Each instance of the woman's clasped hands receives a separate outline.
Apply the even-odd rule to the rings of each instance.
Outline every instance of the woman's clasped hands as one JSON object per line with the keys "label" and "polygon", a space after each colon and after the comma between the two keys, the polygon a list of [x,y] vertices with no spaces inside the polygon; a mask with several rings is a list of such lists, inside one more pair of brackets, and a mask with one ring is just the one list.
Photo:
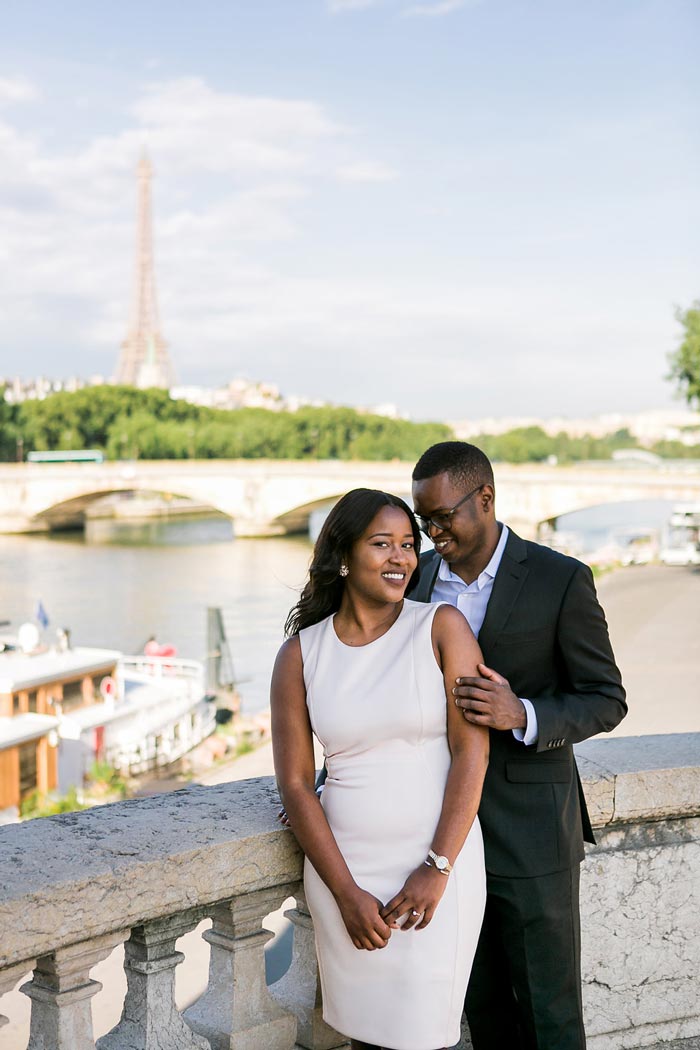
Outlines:
{"label": "woman's clasped hands", "polygon": [[356,886],[338,899],[338,906],[347,931],[355,947],[371,951],[386,947],[391,935],[391,928],[381,916],[382,903],[367,891]]}
{"label": "woman's clasped hands", "polygon": [[433,917],[447,884],[448,878],[437,869],[424,863],[414,870],[407,879],[402,888],[381,910],[380,915],[393,928],[399,928],[403,931],[411,929],[421,930],[428,926]]}
{"label": "woman's clasped hands", "polygon": [[356,948],[367,950],[381,949],[387,946],[393,930],[422,930],[430,923],[446,887],[447,878],[436,869],[423,864],[412,872],[399,892],[384,906],[371,894],[357,887],[337,902],[348,933]]}

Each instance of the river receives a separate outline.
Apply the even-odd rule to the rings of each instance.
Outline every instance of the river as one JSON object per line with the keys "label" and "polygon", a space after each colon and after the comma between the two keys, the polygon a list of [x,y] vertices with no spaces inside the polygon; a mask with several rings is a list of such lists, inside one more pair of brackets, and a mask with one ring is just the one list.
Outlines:
{"label": "river", "polygon": [[172,643],[183,658],[204,659],[206,647],[206,610],[209,605],[222,607],[244,711],[254,714],[267,706],[269,679],[275,653],[282,640],[284,620],[303,583],[311,554],[311,542],[303,539],[220,539],[220,521],[189,521],[149,525],[147,542],[99,543],[86,543],[81,533],[0,537],[0,620],[11,620],[13,627],[33,618],[40,600],[50,622],[42,637],[51,643],[57,628],[70,628],[73,644],[114,648],[126,653],[141,652],[147,639],[154,634],[160,642]]}

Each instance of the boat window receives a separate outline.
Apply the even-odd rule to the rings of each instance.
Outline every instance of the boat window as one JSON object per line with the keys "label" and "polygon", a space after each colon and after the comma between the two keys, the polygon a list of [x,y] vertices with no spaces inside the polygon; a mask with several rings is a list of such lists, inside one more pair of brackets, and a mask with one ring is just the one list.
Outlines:
{"label": "boat window", "polygon": [[28,694],[28,711],[36,713],[37,711],[37,692],[35,691]]}
{"label": "boat window", "polygon": [[37,789],[37,743],[35,741],[24,744],[19,747],[19,763],[20,799],[22,800]]}
{"label": "boat window", "polygon": [[71,711],[76,710],[84,706],[85,702],[83,692],[82,679],[70,682],[64,682],[63,687],[62,712],[65,714]]}

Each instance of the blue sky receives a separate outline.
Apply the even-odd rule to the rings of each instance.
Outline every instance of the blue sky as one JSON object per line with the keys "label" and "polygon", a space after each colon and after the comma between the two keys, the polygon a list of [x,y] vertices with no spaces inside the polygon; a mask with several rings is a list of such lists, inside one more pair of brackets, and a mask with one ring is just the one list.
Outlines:
{"label": "blue sky", "polygon": [[4,5],[0,63],[0,374],[112,374],[129,318],[134,248],[135,166],[144,145],[153,161],[156,252],[162,327],[182,382],[217,384],[239,375],[276,382],[284,393],[362,404],[394,402],[417,418],[459,419],[498,415],[579,415],[672,405],[665,357],[680,338],[672,310],[700,298],[699,6],[694,0],[539,2],[502,0],[257,0],[249,2],[26,0]]}

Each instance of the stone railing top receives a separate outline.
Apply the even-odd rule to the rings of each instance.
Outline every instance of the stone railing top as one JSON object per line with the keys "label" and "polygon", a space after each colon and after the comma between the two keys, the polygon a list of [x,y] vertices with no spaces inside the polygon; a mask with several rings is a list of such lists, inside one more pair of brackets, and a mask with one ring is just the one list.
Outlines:
{"label": "stone railing top", "polygon": [[[56,949],[187,910],[194,910],[254,890],[297,884],[301,876],[301,854],[290,830],[282,828],[277,819],[279,804],[274,778],[262,778],[208,787],[194,786],[179,791],[0,828],[0,968],[44,955]],[[700,733],[630,738],[599,738],[576,746],[577,758],[594,825],[600,828],[639,821],[669,820],[700,816],[700,737]]]}
{"label": "stone railing top", "polygon": [[279,802],[273,777],[207,787],[197,786],[144,799],[127,801],[0,828],[0,967],[48,953],[54,949],[185,910],[200,907],[254,890],[297,882],[301,876],[301,855],[292,834],[278,823]]}
{"label": "stone railing top", "polygon": [[658,820],[700,816],[700,733],[598,738],[576,745],[575,752],[593,826],[598,827],[640,820]]}

